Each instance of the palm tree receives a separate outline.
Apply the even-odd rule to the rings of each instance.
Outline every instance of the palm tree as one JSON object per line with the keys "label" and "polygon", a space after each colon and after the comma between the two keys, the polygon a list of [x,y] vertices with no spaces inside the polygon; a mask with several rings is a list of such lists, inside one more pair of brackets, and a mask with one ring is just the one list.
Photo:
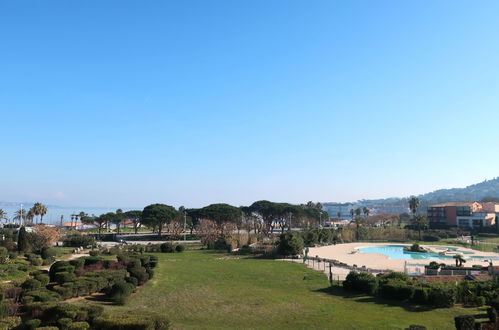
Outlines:
{"label": "palm tree", "polygon": [[23,222],[26,218],[26,210],[22,208],[18,210],[14,213],[14,215],[13,219],[15,220],[19,220],[20,224],[22,224],[22,220]]}
{"label": "palm tree", "polygon": [[420,215],[415,215],[413,218],[413,226],[417,227],[419,234],[419,239],[421,242],[421,229],[426,227],[428,223],[428,220],[426,216]]}
{"label": "palm tree", "polygon": [[2,220],[7,220],[7,212],[2,209],[0,209],[0,223],[1,221]]}
{"label": "palm tree", "polygon": [[48,211],[48,209],[44,204],[40,203],[39,208],[38,213],[40,216],[40,223],[43,223],[43,219],[44,215],[46,215]]}
{"label": "palm tree", "polygon": [[462,255],[458,254],[456,255],[454,255],[453,259],[454,258],[456,263],[456,267],[462,267],[462,264],[465,263],[466,263],[466,261],[463,257]]}
{"label": "palm tree", "polygon": [[36,213],[34,207],[33,207],[29,209],[26,215],[26,219],[28,223],[33,224],[33,221],[35,217]]}
{"label": "palm tree", "polygon": [[[39,202],[38,202],[36,203],[35,203],[32,209],[33,209],[34,213],[36,216],[40,216],[40,222],[43,223],[43,217],[47,212],[48,211],[47,207],[43,204]],[[38,219],[37,217],[37,221],[38,223]]]}
{"label": "palm tree", "polygon": [[414,216],[416,214],[417,210],[418,209],[420,205],[420,201],[417,197],[413,196],[411,196],[411,198],[409,200],[409,207]]}
{"label": "palm tree", "polygon": [[370,211],[367,207],[363,207],[363,210],[362,210],[365,217],[367,218],[369,216],[370,212]]}

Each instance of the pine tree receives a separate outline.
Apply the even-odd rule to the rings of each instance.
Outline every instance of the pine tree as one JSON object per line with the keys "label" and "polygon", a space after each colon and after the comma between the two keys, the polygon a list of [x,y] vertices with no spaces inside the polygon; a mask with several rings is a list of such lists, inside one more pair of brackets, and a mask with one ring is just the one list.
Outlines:
{"label": "pine tree", "polygon": [[21,227],[19,231],[18,238],[17,247],[19,252],[25,252],[27,251],[29,246],[27,234],[25,227],[23,227],[25,226]]}

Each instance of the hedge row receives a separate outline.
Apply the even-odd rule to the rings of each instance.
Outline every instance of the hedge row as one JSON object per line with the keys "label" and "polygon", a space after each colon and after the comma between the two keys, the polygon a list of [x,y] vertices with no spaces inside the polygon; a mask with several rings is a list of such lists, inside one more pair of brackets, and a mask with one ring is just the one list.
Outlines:
{"label": "hedge row", "polygon": [[462,303],[466,306],[481,306],[490,303],[499,296],[499,286],[496,280],[482,282],[474,281],[460,281],[457,286],[453,283],[421,283],[404,274],[395,272],[376,277],[371,273],[351,271],[347,276],[343,284],[344,290],[360,292],[370,295],[375,295],[387,299],[392,299],[412,302],[417,304],[430,305],[437,307],[451,307],[457,302]]}

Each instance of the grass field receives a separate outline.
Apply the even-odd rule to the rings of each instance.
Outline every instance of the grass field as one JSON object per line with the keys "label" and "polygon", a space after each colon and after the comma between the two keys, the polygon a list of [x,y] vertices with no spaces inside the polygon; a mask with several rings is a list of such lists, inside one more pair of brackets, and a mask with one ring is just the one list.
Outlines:
{"label": "grass field", "polygon": [[[296,263],[240,257],[200,250],[186,252],[179,254],[158,254],[159,262],[154,278],[132,296],[126,306],[116,306],[103,303],[108,313],[133,311],[142,313],[146,316],[150,310],[169,316],[175,329],[332,329],[402,329],[412,324],[420,324],[432,329],[454,329],[453,316],[460,314],[485,314],[484,310],[460,308],[427,310],[392,301],[386,301],[366,296],[347,296],[340,287],[329,291],[326,276]],[[87,300],[78,303],[102,303]]]}

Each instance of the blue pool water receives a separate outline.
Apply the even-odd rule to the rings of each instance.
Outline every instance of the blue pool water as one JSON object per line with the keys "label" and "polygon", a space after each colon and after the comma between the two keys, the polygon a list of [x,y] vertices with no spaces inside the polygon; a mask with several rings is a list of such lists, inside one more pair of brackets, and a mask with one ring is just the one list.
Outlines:
{"label": "blue pool water", "polygon": [[[362,247],[357,249],[360,251],[366,253],[373,253],[382,254],[387,256],[391,259],[396,259],[411,260],[415,259],[420,260],[448,260],[454,258],[451,256],[443,256],[433,252],[423,253],[404,251],[405,246],[401,245],[384,245],[380,246]],[[475,256],[466,258],[465,255],[465,259],[475,260],[492,259],[489,257]],[[457,248],[449,248],[452,250],[458,252],[462,254],[469,254],[470,252],[465,253]],[[496,257],[491,258],[496,259]]]}

